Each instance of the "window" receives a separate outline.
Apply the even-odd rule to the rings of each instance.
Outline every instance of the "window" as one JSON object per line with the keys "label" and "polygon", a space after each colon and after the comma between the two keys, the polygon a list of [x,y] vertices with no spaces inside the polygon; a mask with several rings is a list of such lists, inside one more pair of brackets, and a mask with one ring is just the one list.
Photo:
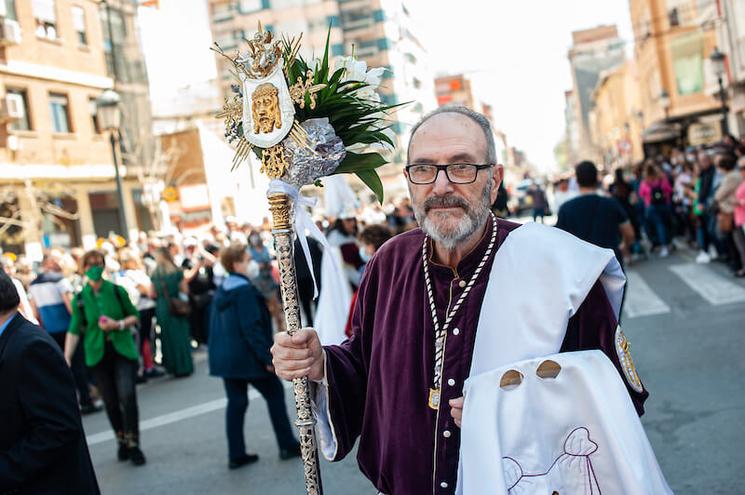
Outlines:
{"label": "window", "polygon": [[12,89],[8,88],[6,91],[6,95],[17,95],[22,101],[23,115],[19,118],[11,120],[9,124],[9,129],[16,131],[28,131],[32,129],[29,114],[28,99],[26,90],[20,89]]}
{"label": "window", "polygon": [[333,44],[331,47],[331,55],[334,57],[339,56],[343,56],[344,54],[344,45],[342,44]]}
{"label": "window", "polygon": [[50,93],[49,97],[50,101],[50,110],[54,132],[59,133],[69,133],[71,132],[68,97],[64,94]]}
{"label": "window", "polygon": [[121,82],[131,82],[130,73],[130,65],[125,57],[124,48],[125,42],[127,38],[127,30],[124,16],[120,10],[112,7],[106,7],[105,4],[101,4],[100,13],[100,17],[102,25],[105,58],[107,66],[107,74]]}
{"label": "window", "polygon": [[91,97],[89,100],[89,109],[91,117],[91,122],[93,131],[95,134],[99,134],[102,132],[98,118],[97,113],[96,98]]}
{"label": "window", "polygon": [[335,27],[339,27],[340,25],[340,20],[338,16],[334,15],[335,16],[328,16],[326,21],[326,26]]}
{"label": "window", "polygon": [[239,0],[238,5],[238,11],[242,14],[247,14],[262,10],[264,8],[265,8],[263,0]]}
{"label": "window", "polygon": [[673,38],[670,43],[670,47],[672,58],[672,63],[675,74],[678,95],[688,95],[702,92],[704,88],[704,46],[703,35],[700,33],[693,33]]}
{"label": "window", "polygon": [[345,31],[349,31],[368,28],[373,25],[374,22],[371,11],[367,8],[364,7],[351,10],[342,11],[341,23]]}
{"label": "window", "polygon": [[370,16],[370,12],[365,8],[360,9],[343,11],[342,14],[345,23],[353,23],[359,21],[365,20],[369,20]]}
{"label": "window", "polygon": [[36,23],[36,28],[35,30],[37,37],[51,40],[55,40],[58,38],[55,5],[54,0],[32,0],[32,7],[33,13]]}
{"label": "window", "polygon": [[[310,33],[319,31],[324,33],[324,38],[326,32],[329,27],[332,17],[332,16],[327,17],[308,17],[307,21],[308,23],[308,32]],[[337,27],[338,25],[338,16],[337,19]]]}
{"label": "window", "polygon": [[13,20],[17,21],[17,16],[15,8],[15,0],[0,0],[0,4],[4,4],[4,11],[0,6],[0,13],[4,13],[3,15],[6,19]]}
{"label": "window", "polygon": [[374,55],[389,48],[388,40],[384,38],[374,40],[369,40],[359,41],[359,44],[357,46],[358,51],[357,54],[360,57],[365,57]]}
{"label": "window", "polygon": [[225,50],[230,50],[236,48],[238,45],[239,36],[237,39],[233,31],[228,31],[219,34],[215,36],[215,41],[219,46],[221,48]]}
{"label": "window", "polygon": [[[741,68],[745,68],[745,2],[738,2],[734,1],[732,5],[734,13],[731,18],[734,20],[734,29],[732,29],[736,38],[736,44],[739,48],[734,51],[737,57],[738,61],[737,65]],[[745,127],[740,127],[741,129]]]}
{"label": "window", "polygon": [[[211,5],[211,10],[213,22],[221,22],[233,19],[233,3],[216,3]],[[239,10],[243,13],[251,12],[249,10],[254,2],[244,0],[239,3]]]}
{"label": "window", "polygon": [[278,10],[294,7],[302,6],[307,2],[304,0],[271,0],[271,8]]}
{"label": "window", "polygon": [[73,6],[71,10],[73,21],[73,25],[77,35],[78,44],[81,46],[86,46],[88,43],[86,29],[85,17],[85,13],[83,8],[79,6]]}

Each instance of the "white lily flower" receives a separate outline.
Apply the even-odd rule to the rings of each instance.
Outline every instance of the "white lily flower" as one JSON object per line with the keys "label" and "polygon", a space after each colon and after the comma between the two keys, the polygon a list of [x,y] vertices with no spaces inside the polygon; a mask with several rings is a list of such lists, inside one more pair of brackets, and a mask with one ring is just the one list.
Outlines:
{"label": "white lily flower", "polygon": [[379,67],[368,70],[365,77],[365,82],[369,84],[372,89],[377,89],[380,85],[382,81],[386,69],[382,67]]}
{"label": "white lily flower", "polygon": [[369,70],[365,61],[358,60],[352,57],[336,57],[334,67],[336,71],[341,68],[345,68],[345,73],[342,78],[342,81],[356,81],[363,82],[369,85],[369,89],[376,90],[380,84],[385,70],[384,68],[374,68]]}
{"label": "white lily flower", "polygon": [[359,99],[364,100],[368,102],[380,103],[381,99],[380,95],[371,87],[365,87],[356,91],[355,94]]}

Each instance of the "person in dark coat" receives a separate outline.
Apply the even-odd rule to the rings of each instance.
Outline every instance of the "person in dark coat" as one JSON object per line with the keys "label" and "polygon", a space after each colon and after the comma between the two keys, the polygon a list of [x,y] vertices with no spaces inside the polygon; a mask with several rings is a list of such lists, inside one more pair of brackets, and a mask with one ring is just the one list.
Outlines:
{"label": "person in dark coat", "polygon": [[272,424],[278,442],[280,459],[288,459],[300,456],[300,446],[292,431],[287,412],[283,386],[274,373],[270,351],[272,343],[272,330],[271,317],[262,296],[249,280],[247,274],[251,258],[244,245],[235,244],[221,251],[221,263],[229,274],[215,294],[211,311],[209,357],[210,375],[222,377],[228,401],[226,412],[226,431],[228,440],[229,468],[234,469],[258,461],[258,455],[246,453],[243,431],[245,414],[248,407],[247,387],[250,383],[267,401]]}
{"label": "person in dark coat", "polygon": [[19,298],[12,280],[0,269],[0,494],[100,494],[99,488],[89,454],[81,421],[73,377],[57,344],[45,331],[27,320],[18,312]]}

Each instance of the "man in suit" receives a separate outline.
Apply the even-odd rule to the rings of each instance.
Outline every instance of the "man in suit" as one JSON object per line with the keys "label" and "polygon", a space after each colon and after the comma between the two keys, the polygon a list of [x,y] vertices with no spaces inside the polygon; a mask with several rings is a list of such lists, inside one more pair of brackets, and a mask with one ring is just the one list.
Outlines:
{"label": "man in suit", "polygon": [[72,375],[57,345],[47,333],[28,321],[18,312],[19,298],[11,279],[0,269],[0,399],[0,491],[0,495],[13,494],[100,494],[84,435]]}

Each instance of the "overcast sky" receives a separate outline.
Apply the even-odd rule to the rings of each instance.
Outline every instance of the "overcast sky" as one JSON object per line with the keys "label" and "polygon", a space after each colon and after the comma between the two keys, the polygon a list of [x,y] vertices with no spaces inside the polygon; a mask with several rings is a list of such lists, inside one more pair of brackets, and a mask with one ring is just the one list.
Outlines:
{"label": "overcast sky", "polygon": [[151,98],[155,99],[161,96],[168,96],[175,89],[192,83],[206,81],[216,77],[214,53],[210,51],[212,40],[208,19],[207,0],[160,0],[160,9],[146,8],[139,8],[139,22],[141,30],[141,39],[145,53],[151,92]]}
{"label": "overcast sky", "polygon": [[543,169],[554,166],[553,148],[562,136],[564,125],[564,91],[572,85],[567,53],[571,45],[571,31],[603,24],[618,24],[622,39],[632,39],[628,0],[457,0],[415,0],[412,10],[418,25],[423,44],[429,51],[433,68],[442,72],[472,71],[477,97],[493,105],[496,123],[506,134],[511,144],[526,151],[530,160]]}
{"label": "overcast sky", "polygon": [[[493,105],[496,123],[507,135],[511,144],[526,151],[530,160],[545,170],[554,166],[553,148],[562,136],[564,125],[564,91],[572,86],[566,50],[571,46],[571,31],[603,24],[618,24],[623,39],[632,39],[627,0],[408,0],[421,41],[429,53],[431,66],[438,72],[447,73],[468,72],[474,82],[477,97]],[[171,93],[173,88],[215,77],[214,58],[208,49],[211,43],[207,17],[206,0],[161,0],[161,10],[142,9],[141,23],[153,98]]]}

